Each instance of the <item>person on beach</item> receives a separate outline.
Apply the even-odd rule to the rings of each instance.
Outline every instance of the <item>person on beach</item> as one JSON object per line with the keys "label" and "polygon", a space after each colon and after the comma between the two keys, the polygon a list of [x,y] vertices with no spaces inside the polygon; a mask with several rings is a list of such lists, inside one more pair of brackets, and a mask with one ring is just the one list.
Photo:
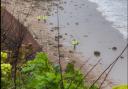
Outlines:
{"label": "person on beach", "polygon": [[75,39],[72,40],[73,49],[76,50],[76,46],[80,43]]}

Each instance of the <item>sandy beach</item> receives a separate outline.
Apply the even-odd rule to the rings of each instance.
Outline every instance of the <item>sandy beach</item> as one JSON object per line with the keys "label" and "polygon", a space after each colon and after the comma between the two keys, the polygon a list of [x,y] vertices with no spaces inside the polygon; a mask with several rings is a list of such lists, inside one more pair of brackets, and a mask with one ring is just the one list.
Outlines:
{"label": "sandy beach", "polygon": [[[93,64],[99,59],[101,58],[102,60],[101,65],[104,70],[116,57],[117,57],[127,44],[126,39],[124,39],[122,34],[117,30],[114,28],[113,27],[113,23],[106,20],[102,15],[97,9],[98,8],[97,4],[88,2],[88,1],[83,0],[79,1],[75,0],[67,0],[69,1],[62,0],[67,4],[62,4],[62,7],[65,9],[59,11],[61,31],[62,35],[63,35],[66,33],[68,33],[68,35],[64,36],[65,38],[66,39],[61,41],[68,47],[71,47],[71,40],[75,38],[76,39],[80,42],[79,46],[77,48],[77,52],[81,53],[81,54],[86,58],[82,60],[89,59],[90,59],[90,63]],[[127,53],[126,51],[123,55],[123,58],[119,60],[113,69],[110,75],[112,80],[115,80],[115,83],[122,84],[126,84],[127,82]],[[52,25],[56,26],[56,15],[52,15],[49,21],[52,23],[55,23]],[[94,56],[94,51],[99,51],[101,54],[101,56],[97,58],[97,57]],[[113,47],[116,47],[117,49],[116,51],[112,50]],[[54,13],[56,10],[53,11],[53,12]]]}
{"label": "sandy beach", "polygon": [[[119,55],[126,45],[127,41],[123,37],[116,29],[112,27],[112,23],[106,20],[99,11],[96,10],[97,6],[95,3],[92,3],[88,1],[82,0],[81,1],[75,0],[64,0],[59,2],[61,7],[59,10],[60,28],[60,32],[62,36],[61,42],[62,46],[61,48],[62,60],[63,67],[65,67],[66,63],[67,63],[72,60],[76,60],[76,67],[78,68],[83,64],[85,64],[84,68],[82,68],[83,73],[86,73],[99,59],[103,59],[102,60],[99,65],[95,68],[95,70],[91,72],[87,78],[89,82],[93,82],[108,65]],[[57,27],[56,10],[56,5],[55,7],[53,3],[57,3],[55,2],[49,2],[48,4],[41,2],[35,4],[39,7],[35,7],[37,8],[31,10],[31,14],[27,19],[24,24],[27,26],[29,25],[29,30],[38,42],[42,47],[43,50],[48,53],[49,57],[53,62],[57,63],[58,58],[57,51],[57,42],[55,41],[55,37],[57,34],[55,27]],[[127,82],[127,53],[126,51],[123,55],[122,59],[119,60],[116,64],[109,76],[103,89],[111,89],[110,87],[111,85],[120,84],[126,84]],[[7,10],[11,13],[16,17],[17,17],[18,10],[19,11],[25,10],[21,13],[20,14],[20,18],[21,22],[22,22],[26,15],[24,13],[29,11],[29,7],[31,6],[30,2],[26,2],[18,1],[18,3],[15,3],[20,7],[16,8],[14,13],[13,14],[14,2],[16,0],[9,0],[7,1],[11,4],[5,5],[7,6]],[[42,10],[42,8],[50,7],[49,8],[50,15],[48,17],[47,24],[42,21],[38,21],[36,18],[37,16],[47,14],[45,13],[49,10]],[[72,47],[71,42],[73,38],[77,39],[80,43],[77,47],[76,53],[72,52]],[[97,57],[94,55],[94,51],[99,51],[101,56]],[[114,47],[118,48],[115,50],[111,49]]]}

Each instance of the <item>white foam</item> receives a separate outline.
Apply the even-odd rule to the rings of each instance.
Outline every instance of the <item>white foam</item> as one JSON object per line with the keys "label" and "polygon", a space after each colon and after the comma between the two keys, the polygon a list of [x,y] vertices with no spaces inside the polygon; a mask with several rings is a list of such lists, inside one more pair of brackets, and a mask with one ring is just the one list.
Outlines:
{"label": "white foam", "polygon": [[106,19],[112,22],[113,22],[113,27],[117,29],[122,35],[123,33],[124,38],[127,39],[127,2],[126,4],[127,0],[88,0],[90,1],[98,4],[98,6],[97,10],[98,10],[103,13],[101,14],[106,17]]}

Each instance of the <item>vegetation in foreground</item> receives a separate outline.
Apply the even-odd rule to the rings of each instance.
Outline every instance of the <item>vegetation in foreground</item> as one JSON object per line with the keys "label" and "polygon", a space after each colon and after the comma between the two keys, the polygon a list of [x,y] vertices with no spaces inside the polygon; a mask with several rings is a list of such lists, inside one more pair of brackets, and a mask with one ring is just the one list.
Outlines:
{"label": "vegetation in foreground", "polygon": [[[41,53],[37,53],[35,58],[32,60],[30,60],[25,63],[21,64],[19,63],[17,68],[16,75],[16,89],[62,89],[61,80],[61,72],[59,68],[60,68],[59,64],[54,64],[49,62],[48,58],[46,53],[45,53],[39,52]],[[66,68],[64,72],[63,70],[63,76],[64,89],[88,89],[89,87],[83,79],[83,74],[79,71],[81,70],[75,70],[74,67],[73,63],[69,63]],[[12,66],[11,64],[7,62],[7,56],[8,56],[6,52],[1,52],[1,59],[2,57],[1,64],[1,70],[2,76],[1,81],[2,79],[1,85],[1,89],[13,89],[13,88],[15,85],[13,81],[13,77],[11,75]],[[89,89],[98,89],[98,87],[96,86],[94,86]],[[81,84],[78,86],[79,82]],[[82,79],[82,83],[81,81]]]}

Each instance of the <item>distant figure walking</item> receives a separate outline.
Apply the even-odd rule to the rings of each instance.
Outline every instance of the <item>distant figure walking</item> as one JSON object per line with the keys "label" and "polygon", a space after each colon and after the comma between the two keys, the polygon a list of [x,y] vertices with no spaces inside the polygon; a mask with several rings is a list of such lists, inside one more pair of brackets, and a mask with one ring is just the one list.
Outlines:
{"label": "distant figure walking", "polygon": [[73,49],[76,50],[76,46],[80,43],[75,39],[72,40]]}

